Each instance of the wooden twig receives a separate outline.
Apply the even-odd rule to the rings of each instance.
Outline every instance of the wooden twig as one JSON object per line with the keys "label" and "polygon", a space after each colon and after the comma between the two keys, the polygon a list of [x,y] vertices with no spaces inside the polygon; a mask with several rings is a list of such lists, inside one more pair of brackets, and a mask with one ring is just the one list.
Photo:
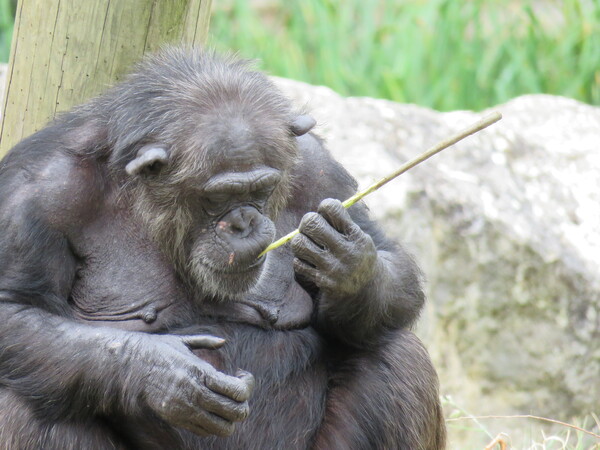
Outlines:
{"label": "wooden twig", "polygon": [[[467,137],[487,127],[500,120],[502,116],[500,112],[494,112],[468,127],[462,131],[440,142],[418,156],[404,164],[397,170],[346,200],[342,203],[345,208],[350,207],[368,195],[402,174],[434,155]],[[272,243],[264,250],[259,254],[259,258],[268,252],[277,248],[290,241],[293,237],[299,233],[298,228],[290,233]]]}
{"label": "wooden twig", "polygon": [[507,450],[508,446],[506,439],[507,437],[505,433],[500,433],[483,449],[486,450],[492,450],[498,445],[500,446],[500,450]]}

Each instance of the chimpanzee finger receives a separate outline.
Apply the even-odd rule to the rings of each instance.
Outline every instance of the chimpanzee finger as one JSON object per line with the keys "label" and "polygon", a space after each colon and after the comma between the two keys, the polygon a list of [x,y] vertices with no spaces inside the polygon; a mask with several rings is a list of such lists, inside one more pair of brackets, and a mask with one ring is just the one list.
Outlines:
{"label": "chimpanzee finger", "polygon": [[328,255],[327,250],[317,244],[304,234],[300,233],[293,238],[291,242],[291,246],[295,256],[313,266],[321,268],[325,265],[327,256]]}
{"label": "chimpanzee finger", "polygon": [[299,227],[299,231],[304,235],[309,237],[312,241],[322,248],[330,250],[337,254],[337,249],[343,245],[342,238],[340,234],[320,213],[310,212],[305,214],[301,220]]}
{"label": "chimpanzee finger", "polygon": [[320,215],[323,216],[328,223],[339,232],[347,236],[355,232],[358,227],[347,210],[339,200],[330,198],[322,201],[317,210]]}
{"label": "chimpanzee finger", "polygon": [[248,372],[238,368],[236,372],[235,376],[245,382],[251,394],[253,392],[255,385],[255,378],[252,374]]}
{"label": "chimpanzee finger", "polygon": [[235,422],[243,420],[248,417],[249,411],[248,402],[238,402],[227,397],[217,394],[206,387],[204,389],[198,398],[196,403],[200,405],[204,409],[230,422]]}
{"label": "chimpanzee finger", "polygon": [[197,349],[217,349],[221,347],[226,343],[225,339],[210,335],[187,335],[185,336],[181,336],[181,340],[186,346],[192,350]]}
{"label": "chimpanzee finger", "polygon": [[334,285],[329,278],[324,276],[322,272],[316,268],[297,258],[294,258],[293,266],[296,274],[316,284],[319,288],[324,289],[329,289]]}
{"label": "chimpanzee finger", "polygon": [[214,374],[206,374],[205,381],[206,386],[214,392],[227,396],[239,402],[247,401],[250,397],[254,386],[254,377],[248,373],[242,378],[228,376],[219,372],[215,372]]}
{"label": "chimpanzee finger", "polygon": [[183,427],[200,435],[205,435],[210,434],[222,437],[226,437],[231,435],[235,429],[235,424],[207,411],[201,410],[197,410],[188,420],[184,420]]}

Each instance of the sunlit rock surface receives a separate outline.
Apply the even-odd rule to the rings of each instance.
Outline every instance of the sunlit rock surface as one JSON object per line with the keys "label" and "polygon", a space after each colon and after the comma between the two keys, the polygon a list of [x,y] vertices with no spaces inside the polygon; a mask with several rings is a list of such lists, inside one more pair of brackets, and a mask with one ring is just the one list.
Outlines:
{"label": "sunlit rock surface", "polygon": [[[421,263],[426,274],[429,305],[417,331],[425,341],[440,373],[442,394],[451,395],[453,403],[475,415],[534,414],[567,421],[600,410],[600,244],[600,110],[569,99],[543,95],[522,96],[496,108],[503,113],[503,121],[428,160],[366,199],[374,216],[383,222],[388,233],[406,243]],[[312,112],[319,124],[317,132],[325,138],[331,151],[365,187],[438,141],[463,128],[485,115],[462,111],[441,113],[420,107],[366,98],[343,98],[329,89],[277,78],[278,85],[300,106]],[[530,421],[517,426],[532,427]]]}

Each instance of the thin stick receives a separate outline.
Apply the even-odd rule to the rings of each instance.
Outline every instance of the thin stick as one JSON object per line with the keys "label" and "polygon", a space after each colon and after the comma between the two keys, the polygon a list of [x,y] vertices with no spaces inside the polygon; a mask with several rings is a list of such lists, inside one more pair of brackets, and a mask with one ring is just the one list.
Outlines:
{"label": "thin stick", "polygon": [[[487,127],[500,120],[502,116],[500,112],[495,112],[487,116],[460,132],[440,142],[415,158],[402,165],[399,169],[349,198],[342,203],[345,208],[348,208],[368,195],[402,174],[436,154],[465,138]],[[274,249],[275,249],[288,242],[299,233],[298,228],[285,236],[272,243],[264,250],[260,253],[259,257]]]}

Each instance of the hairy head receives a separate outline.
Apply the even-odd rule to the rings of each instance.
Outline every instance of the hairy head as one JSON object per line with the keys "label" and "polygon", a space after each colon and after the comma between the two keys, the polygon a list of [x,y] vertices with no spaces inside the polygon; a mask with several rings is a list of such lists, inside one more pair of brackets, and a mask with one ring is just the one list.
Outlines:
{"label": "hairy head", "polygon": [[251,69],[248,63],[200,51],[170,48],[148,58],[122,83],[97,100],[94,107],[103,112],[103,120],[106,125],[110,172],[120,181],[125,197],[151,236],[171,260],[184,279],[200,294],[228,298],[240,296],[258,280],[262,261],[256,257],[274,238],[275,228],[273,221],[289,197],[291,171],[297,159],[296,136],[306,133],[314,123],[293,112],[289,102],[264,75]]}

